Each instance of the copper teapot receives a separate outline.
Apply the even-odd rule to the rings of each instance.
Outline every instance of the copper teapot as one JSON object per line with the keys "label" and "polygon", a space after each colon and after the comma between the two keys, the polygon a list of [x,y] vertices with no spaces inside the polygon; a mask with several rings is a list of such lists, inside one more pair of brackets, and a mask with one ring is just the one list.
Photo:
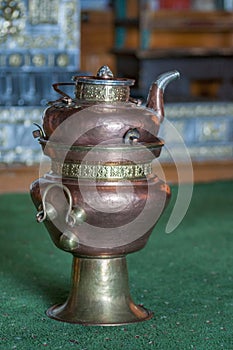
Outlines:
{"label": "copper teapot", "polygon": [[[44,111],[42,127],[34,132],[34,136],[38,138],[44,152],[51,160],[51,170],[31,185],[31,197],[37,209],[37,221],[44,223],[53,241],[57,247],[73,254],[72,291],[64,304],[54,306],[46,312],[49,317],[63,321],[76,323],[98,325],[116,325],[145,320],[152,317],[152,312],[134,303],[129,293],[126,259],[127,254],[143,248],[157,221],[168,203],[170,196],[170,187],[153,172],[152,161],[159,156],[164,143],[158,136],[159,129],[164,117],[163,91],[168,83],[179,77],[179,73],[175,71],[162,74],[151,86],[145,107],[138,99],[130,98],[130,88],[134,83],[133,79],[115,78],[107,66],[102,66],[96,76],[75,76],[72,83],[57,83],[52,86],[61,96],[58,100],[51,102],[49,107]],[[76,97],[72,98],[59,88],[70,84],[74,85]]]}

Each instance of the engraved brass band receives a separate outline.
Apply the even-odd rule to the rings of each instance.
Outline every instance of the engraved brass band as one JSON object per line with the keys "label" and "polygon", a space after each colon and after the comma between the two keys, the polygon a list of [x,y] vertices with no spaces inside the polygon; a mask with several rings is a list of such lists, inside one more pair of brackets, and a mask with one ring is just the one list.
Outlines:
{"label": "engraved brass band", "polygon": [[83,99],[87,101],[111,102],[119,102],[128,101],[130,93],[130,90],[128,86],[120,86],[96,84],[77,83],[76,88],[75,95],[77,99]]}
{"label": "engraved brass band", "polygon": [[151,162],[149,163],[135,164],[117,164],[112,165],[108,164],[88,164],[68,162],[62,163],[58,161],[53,160],[51,167],[52,172],[65,177],[78,178],[85,179],[110,180],[120,180],[135,179],[144,178],[152,173],[152,166]]}

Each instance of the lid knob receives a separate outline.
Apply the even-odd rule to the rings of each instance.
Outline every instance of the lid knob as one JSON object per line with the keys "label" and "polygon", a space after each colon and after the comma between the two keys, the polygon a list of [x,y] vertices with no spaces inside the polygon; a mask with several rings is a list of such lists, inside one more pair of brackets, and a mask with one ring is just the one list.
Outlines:
{"label": "lid knob", "polygon": [[114,76],[112,72],[108,66],[106,65],[105,65],[101,67],[100,68],[97,73],[97,77],[99,78],[110,79],[114,78]]}

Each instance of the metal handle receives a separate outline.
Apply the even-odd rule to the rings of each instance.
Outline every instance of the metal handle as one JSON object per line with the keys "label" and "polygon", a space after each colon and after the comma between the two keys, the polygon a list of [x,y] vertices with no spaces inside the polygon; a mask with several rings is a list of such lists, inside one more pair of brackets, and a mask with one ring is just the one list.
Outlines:
{"label": "metal handle", "polygon": [[140,99],[134,98],[130,96],[129,98],[129,102],[131,102],[137,105],[137,106],[141,106],[142,104],[142,100]]}
{"label": "metal handle", "polygon": [[62,83],[56,83],[52,85],[53,89],[57,92],[62,96],[69,102],[67,103],[72,102],[72,98],[66,93],[57,87],[62,86],[69,86],[73,85],[74,87],[75,83],[69,82],[70,83],[66,82],[68,83],[64,82],[60,82]]}
{"label": "metal handle", "polygon": [[46,218],[52,220],[56,218],[57,214],[56,210],[51,203],[46,202],[46,197],[49,190],[55,187],[59,187],[63,189],[66,193],[68,197],[68,203],[69,205],[67,213],[65,218],[65,222],[71,227],[82,224],[86,219],[86,214],[85,210],[79,207],[77,207],[73,209],[72,200],[72,196],[70,190],[65,185],[61,184],[50,184],[46,189],[43,194],[42,198],[42,202],[39,209],[40,209],[36,216],[37,220],[39,223],[43,222]]}
{"label": "metal handle", "polygon": [[34,130],[32,133],[34,138],[45,138],[46,135],[45,135],[44,131],[40,125],[36,123],[32,123],[38,127],[38,129]]}
{"label": "metal handle", "polygon": [[70,224],[70,218],[72,210],[72,198],[71,194],[69,190],[65,185],[61,184],[52,184],[48,186],[44,192],[42,197],[41,210],[37,213],[36,217],[38,222],[40,223],[44,221],[47,217],[50,218],[55,218],[55,214],[54,212],[49,215],[49,209],[50,211],[52,210],[51,208],[52,206],[55,211],[55,208],[50,203],[46,203],[46,197],[48,193],[51,189],[55,187],[59,187],[63,189],[66,193],[68,197],[69,206],[68,209],[65,220],[66,220],[66,223]]}

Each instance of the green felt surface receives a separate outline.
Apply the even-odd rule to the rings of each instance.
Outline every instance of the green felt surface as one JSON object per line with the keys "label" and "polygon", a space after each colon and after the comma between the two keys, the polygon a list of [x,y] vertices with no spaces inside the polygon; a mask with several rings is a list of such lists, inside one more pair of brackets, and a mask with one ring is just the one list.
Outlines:
{"label": "green felt surface", "polygon": [[[125,326],[111,327],[92,327],[63,323],[47,318],[44,311],[55,303],[64,301],[68,295],[72,256],[67,253],[60,251],[53,245],[45,228],[35,222],[35,210],[28,194],[8,195],[0,195],[0,298],[0,349],[76,349],[80,350],[121,349],[142,349],[183,350],[194,349],[199,350],[218,349],[233,350],[233,197],[233,182],[219,182],[217,183],[195,185],[191,206],[181,225],[170,235],[164,233],[165,227],[172,205],[166,211],[145,248],[139,252],[127,256],[132,294],[135,301],[154,311],[154,317],[149,321]],[[173,187],[174,195],[178,188]]]}

